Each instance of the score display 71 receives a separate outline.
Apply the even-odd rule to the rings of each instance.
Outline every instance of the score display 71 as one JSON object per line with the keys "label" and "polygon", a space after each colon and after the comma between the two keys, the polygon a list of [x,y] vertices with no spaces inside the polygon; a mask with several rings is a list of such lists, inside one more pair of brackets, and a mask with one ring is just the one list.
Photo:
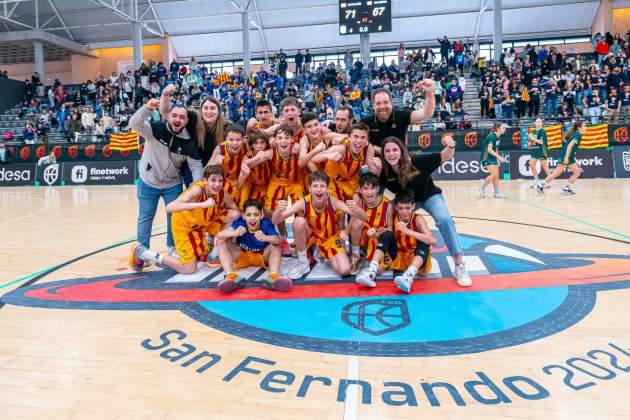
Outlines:
{"label": "score display 71", "polygon": [[391,19],[391,0],[340,0],[339,6],[339,35],[351,35],[380,32],[391,32]]}

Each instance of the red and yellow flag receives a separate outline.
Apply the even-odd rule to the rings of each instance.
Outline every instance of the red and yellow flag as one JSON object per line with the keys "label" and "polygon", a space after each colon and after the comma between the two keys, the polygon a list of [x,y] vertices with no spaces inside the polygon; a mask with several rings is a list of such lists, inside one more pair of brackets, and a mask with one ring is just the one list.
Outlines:
{"label": "red and yellow flag", "polygon": [[582,137],[579,148],[581,149],[585,149],[604,148],[609,146],[608,131],[608,124],[598,124],[600,125],[587,126],[587,130]]}
{"label": "red and yellow flag", "polygon": [[137,133],[133,131],[129,131],[128,133],[112,134],[110,136],[109,145],[112,150],[127,151],[134,150],[138,149],[138,137]]}
{"label": "red and yellow flag", "polygon": [[[547,135],[547,139],[548,149],[557,149],[562,147],[562,125],[555,125],[553,126],[549,126],[543,127]],[[534,128],[529,128],[528,133],[530,134],[534,132]]]}

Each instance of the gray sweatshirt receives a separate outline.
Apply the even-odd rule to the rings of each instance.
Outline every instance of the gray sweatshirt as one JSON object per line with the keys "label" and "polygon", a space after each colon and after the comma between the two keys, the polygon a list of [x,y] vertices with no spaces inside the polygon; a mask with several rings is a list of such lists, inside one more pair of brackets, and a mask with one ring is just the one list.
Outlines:
{"label": "gray sweatshirt", "polygon": [[129,127],[145,138],[144,150],[140,162],[140,178],[145,184],[158,189],[166,189],[182,182],[181,169],[183,163],[187,161],[194,181],[201,179],[203,174],[203,166],[195,142],[185,128],[175,136],[166,122],[151,122],[147,121],[151,111],[144,105],[129,119]]}

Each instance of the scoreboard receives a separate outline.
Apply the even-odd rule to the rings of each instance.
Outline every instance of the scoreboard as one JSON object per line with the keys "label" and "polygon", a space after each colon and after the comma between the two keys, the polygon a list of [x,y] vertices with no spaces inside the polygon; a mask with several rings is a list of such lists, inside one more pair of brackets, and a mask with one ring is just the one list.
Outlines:
{"label": "scoreboard", "polygon": [[339,5],[339,35],[352,35],[383,32],[392,32],[391,4],[391,0],[340,0]]}

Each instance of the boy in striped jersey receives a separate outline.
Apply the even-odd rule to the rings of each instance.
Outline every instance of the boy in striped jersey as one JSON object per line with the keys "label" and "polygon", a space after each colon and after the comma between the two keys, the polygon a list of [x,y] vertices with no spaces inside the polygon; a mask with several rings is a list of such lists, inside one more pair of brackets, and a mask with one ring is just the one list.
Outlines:
{"label": "boy in striped jersey", "polygon": [[230,194],[237,204],[240,200],[240,192],[236,190],[236,185],[240,170],[247,153],[247,146],[244,137],[244,132],[241,126],[237,124],[230,124],[226,129],[226,133],[227,139],[216,146],[208,165],[213,166],[222,166],[225,177],[224,189],[226,193]]}
{"label": "boy in striped jersey", "polygon": [[[362,272],[356,279],[358,283],[374,287],[374,278],[388,267],[389,257],[381,255],[385,250],[379,249],[380,237],[385,235],[382,242],[386,245],[391,239],[393,212],[393,207],[385,196],[379,193],[380,187],[379,179],[373,174],[368,172],[361,175],[359,181],[359,187],[354,196],[354,202],[358,204],[360,216],[352,220],[350,224],[352,252],[352,274],[357,274],[361,266],[360,248],[364,248],[367,261],[370,261],[370,267]],[[381,263],[371,263],[378,259]]]}
{"label": "boy in striped jersey", "polygon": [[334,270],[342,276],[348,275],[350,271],[350,262],[343,243],[347,238],[347,232],[338,228],[337,219],[343,212],[352,216],[357,215],[357,205],[351,200],[346,203],[331,197],[329,187],[330,177],[322,171],[317,171],[310,174],[309,183],[311,194],[296,202],[289,208],[286,200],[281,200],[273,214],[272,222],[277,225],[293,215],[296,215],[293,224],[294,237],[298,255],[298,263],[295,268],[288,273],[288,277],[293,280],[299,279],[310,272],[310,265],[307,254],[308,249],[313,246],[317,247],[322,257],[329,260]]}
{"label": "boy in striped jersey", "polygon": [[[379,270],[389,267],[394,271],[394,281],[396,286],[405,293],[409,293],[416,274],[426,275],[431,269],[430,245],[435,245],[437,241],[430,231],[426,222],[420,214],[414,213],[415,201],[413,195],[406,190],[396,195],[395,202],[396,211],[393,220],[393,231],[384,231],[378,239],[377,246],[368,268],[356,277],[357,283],[372,287],[376,286],[375,279]],[[388,256],[390,260],[383,264]]]}

